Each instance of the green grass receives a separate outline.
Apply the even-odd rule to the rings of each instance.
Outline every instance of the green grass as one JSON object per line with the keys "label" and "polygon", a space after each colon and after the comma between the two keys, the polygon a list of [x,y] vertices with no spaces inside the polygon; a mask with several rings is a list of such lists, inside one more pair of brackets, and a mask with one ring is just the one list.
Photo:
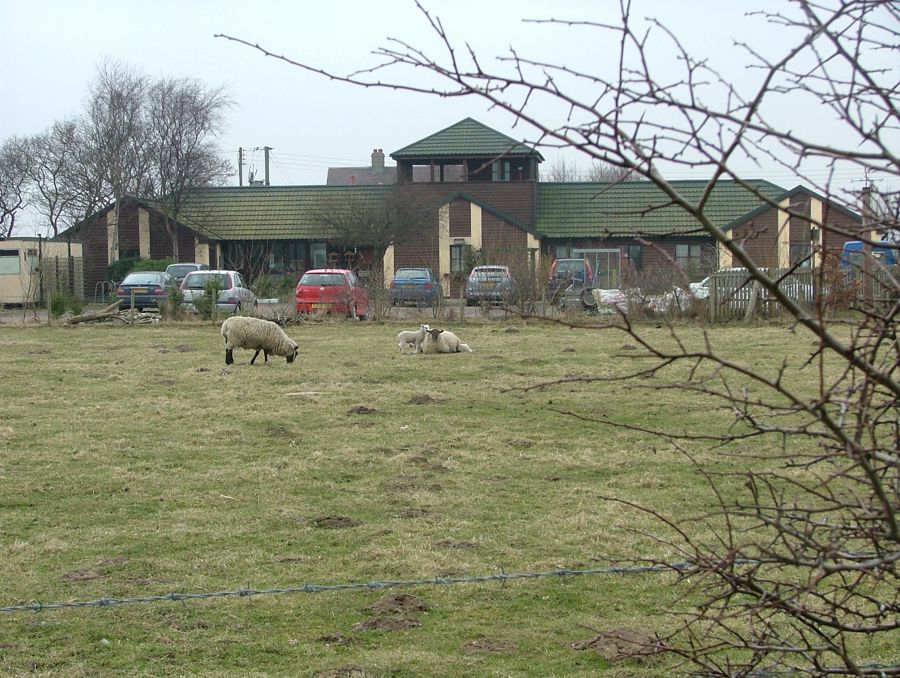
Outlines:
{"label": "green grass", "polygon": [[[658,528],[647,516],[601,499],[610,495],[634,500],[683,521],[711,506],[711,498],[688,460],[670,445],[646,434],[577,419],[558,410],[637,426],[712,431],[728,425],[729,414],[676,391],[659,389],[667,377],[616,382],[566,382],[527,391],[529,386],[573,376],[616,376],[649,364],[622,333],[568,329],[550,324],[469,322],[453,328],[476,353],[444,356],[399,355],[394,338],[401,325],[342,322],[289,326],[288,333],[300,343],[300,359],[290,366],[280,357],[250,367],[251,352],[235,351],[236,364],[226,368],[221,336],[213,323],[189,322],[154,326],[0,326],[3,403],[0,419],[0,606],[49,602],[326,584],[602,567],[617,559],[681,558],[646,534]],[[661,659],[609,664],[598,653],[569,647],[601,630],[627,627],[663,631],[672,623],[665,613],[679,594],[668,575],[605,575],[404,589],[428,603],[419,627],[401,631],[360,630],[353,625],[373,618],[366,608],[386,592],[360,590],[0,614],[0,674],[59,676],[134,675],[297,676],[356,665],[377,676],[664,676],[671,670]],[[713,337],[731,355],[773,371],[784,357],[798,367],[810,342],[782,327],[717,327]],[[741,453],[762,451],[754,441],[724,452],[699,443],[689,450],[712,470],[741,467]],[[323,516],[346,516],[352,525],[332,530],[316,525]],[[789,375],[811,389],[816,375],[809,369]],[[667,329],[648,325],[645,331],[666,342]],[[487,639],[489,650],[470,651],[477,639]],[[689,341],[700,342],[700,332],[687,327]]]}

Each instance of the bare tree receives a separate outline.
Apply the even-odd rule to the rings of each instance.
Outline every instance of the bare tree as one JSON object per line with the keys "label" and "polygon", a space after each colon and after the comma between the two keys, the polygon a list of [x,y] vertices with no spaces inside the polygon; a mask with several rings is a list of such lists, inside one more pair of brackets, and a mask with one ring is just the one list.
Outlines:
{"label": "bare tree", "polygon": [[383,267],[383,260],[388,248],[397,243],[408,242],[418,234],[436,226],[437,218],[435,207],[422,199],[409,187],[395,186],[385,190],[377,188],[334,206],[318,215],[318,222],[333,233],[333,241],[346,246],[366,249],[371,258],[367,283],[377,315],[384,304],[386,273]]}
{"label": "bare tree", "polygon": [[[102,177],[114,201],[115,234],[117,239],[121,202],[125,196],[145,196],[152,193],[149,175],[149,162],[146,151],[147,147],[145,112],[146,93],[148,88],[147,77],[115,62],[106,62],[100,67],[90,92],[84,124],[85,143],[91,148],[97,174]],[[118,256],[118,239],[110,244],[112,259]]]}
{"label": "bare tree", "polygon": [[631,170],[613,165],[607,162],[593,161],[586,172],[581,171],[577,162],[562,157],[558,157],[551,162],[545,179],[552,182],[576,182],[580,181],[593,182],[611,182],[644,180],[644,178]]}
{"label": "bare tree", "polygon": [[49,229],[49,235],[54,237],[72,223],[69,218],[76,207],[77,197],[71,179],[74,163],[74,140],[76,124],[72,121],[57,122],[47,131],[28,139],[22,148],[23,154],[20,169],[25,173],[30,202],[44,219]]}
{"label": "bare tree", "polygon": [[166,79],[156,82],[149,90],[146,101],[146,149],[151,165],[156,203],[165,218],[165,226],[170,237],[174,259],[179,261],[179,250],[177,225],[179,216],[190,197],[190,190],[222,183],[231,170],[229,162],[219,157],[213,142],[222,130],[224,114],[230,104],[222,89],[208,89],[197,81],[186,79]]}
{"label": "bare tree", "polygon": [[[470,50],[458,48],[437,17],[421,9],[436,38],[430,51],[396,40],[380,50],[382,65],[345,75],[278,56],[305,69],[350,84],[451,97],[474,96],[536,130],[534,144],[577,149],[591,160],[605,162],[647,178],[687,214],[789,312],[814,343],[806,364],[818,370],[818,388],[811,394],[783,379],[786,368],[768,375],[718,353],[716,332],[704,331],[704,343],[694,349],[672,328],[673,341],[662,342],[623,315],[610,329],[629,333],[659,364],[634,374],[665,376],[667,367],[689,365],[689,378],[670,384],[703,399],[715,399],[734,416],[734,425],[728,431],[652,432],[688,449],[692,444],[713,443],[726,450],[743,439],[769,441],[760,470],[744,474],[743,495],[701,467],[720,510],[704,519],[717,539],[704,541],[661,514],[656,517],[670,529],[657,538],[691,559],[693,570],[678,575],[703,595],[700,603],[684,611],[680,627],[661,641],[663,647],[697,666],[704,675],[745,676],[771,671],[797,675],[900,675],[895,643],[900,626],[900,395],[897,320],[900,286],[895,275],[885,277],[894,298],[884,305],[862,307],[848,328],[834,323],[819,306],[813,313],[797,306],[708,213],[708,196],[720,178],[733,179],[752,191],[735,169],[741,162],[766,162],[798,172],[800,179],[829,198],[849,198],[828,182],[817,182],[805,171],[814,162],[832,175],[847,168],[880,174],[896,184],[900,171],[896,147],[898,128],[896,44],[900,43],[900,8],[893,2],[870,0],[829,3],[801,0],[753,16],[791,41],[771,59],[743,44],[751,77],[736,80],[693,57],[667,27],[633,19],[631,2],[621,0],[616,22],[549,20],[544,24],[583,31],[596,44],[608,40],[618,45],[618,65],[602,73],[533,60],[514,50],[491,65]],[[708,190],[697,200],[687,200],[666,177],[666,171],[704,171]],[[653,69],[650,45],[677,56],[681,74],[661,74]],[[826,111],[840,126],[818,137],[803,117],[812,109]],[[392,74],[407,67],[432,74],[432,81],[411,83]],[[536,102],[548,98],[564,105],[565,117],[547,118]],[[889,233],[898,227],[890,212],[880,227]],[[815,221],[818,228],[840,228]],[[627,496],[612,499],[632,505]]]}
{"label": "bare tree", "polygon": [[25,153],[25,141],[16,137],[6,140],[0,149],[0,237],[9,237],[14,233],[16,217],[28,204],[26,192],[26,182],[27,174],[24,167]]}

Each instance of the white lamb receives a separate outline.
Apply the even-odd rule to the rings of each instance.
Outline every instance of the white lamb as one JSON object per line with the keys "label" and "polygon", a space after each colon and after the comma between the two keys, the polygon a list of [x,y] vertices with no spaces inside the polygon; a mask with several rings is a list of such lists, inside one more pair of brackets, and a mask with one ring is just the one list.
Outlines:
{"label": "white lamb", "polygon": [[471,348],[466,344],[460,341],[458,337],[451,331],[433,328],[428,330],[421,348],[423,353],[444,353],[473,352]]}
{"label": "white lamb", "polygon": [[271,321],[258,318],[242,316],[232,316],[224,321],[221,328],[221,333],[225,341],[225,361],[227,366],[233,364],[233,349],[238,348],[256,350],[250,362],[251,366],[260,352],[264,352],[264,358],[266,363],[270,354],[286,357],[287,363],[292,363],[298,354],[298,344],[287,336],[279,325]]}
{"label": "white lamb", "polygon": [[396,338],[400,352],[403,353],[405,347],[412,346],[415,353],[419,353],[427,332],[431,329],[428,324],[421,324],[419,330],[413,331],[402,331],[398,333]]}

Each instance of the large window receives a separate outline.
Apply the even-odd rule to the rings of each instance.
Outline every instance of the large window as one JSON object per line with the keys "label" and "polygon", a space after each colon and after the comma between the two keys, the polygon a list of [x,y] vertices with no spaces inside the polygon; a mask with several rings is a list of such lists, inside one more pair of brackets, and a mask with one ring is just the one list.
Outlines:
{"label": "large window", "polygon": [[642,245],[626,245],[623,250],[634,271],[642,271]]}
{"label": "large window", "polygon": [[327,252],[326,243],[310,243],[310,250],[311,268],[325,268],[327,264]]}
{"label": "large window", "polygon": [[676,262],[685,269],[692,267],[699,267],[702,262],[702,247],[698,244],[676,244],[675,249]]}
{"label": "large window", "polygon": [[812,264],[812,260],[811,253],[812,253],[811,244],[807,243],[791,243],[789,247],[790,267],[796,266],[800,268],[810,268]]}
{"label": "large window", "polygon": [[20,272],[20,267],[19,250],[15,249],[0,249],[0,274],[9,274],[18,275]]}
{"label": "large window", "polygon": [[450,245],[450,269],[451,273],[460,273],[464,272],[465,260],[464,251],[465,245]]}

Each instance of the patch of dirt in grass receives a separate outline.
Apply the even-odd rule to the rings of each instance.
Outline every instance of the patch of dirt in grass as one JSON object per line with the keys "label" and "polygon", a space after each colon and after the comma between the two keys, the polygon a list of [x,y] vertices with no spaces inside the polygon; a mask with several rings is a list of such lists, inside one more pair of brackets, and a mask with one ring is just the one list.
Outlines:
{"label": "patch of dirt in grass", "polygon": [[533,446],[534,444],[532,440],[526,438],[523,438],[510,441],[510,445],[514,447],[529,448]]}
{"label": "patch of dirt in grass", "polygon": [[387,616],[377,617],[354,624],[353,628],[357,630],[398,631],[402,631],[422,627],[422,622],[414,617],[393,616]]}
{"label": "patch of dirt in grass", "polygon": [[348,665],[339,668],[316,672],[313,676],[315,678],[375,678],[374,674],[369,673],[366,669],[357,665]]}
{"label": "patch of dirt in grass", "polygon": [[102,575],[92,570],[83,569],[81,570],[74,570],[63,574],[62,579],[68,582],[87,581],[101,578]]}
{"label": "patch of dirt in grass", "polygon": [[358,521],[346,516],[334,515],[324,515],[312,519],[311,523],[314,527],[324,529],[340,529],[352,527],[360,525],[360,521]]}
{"label": "patch of dirt in grass", "polygon": [[626,351],[632,351],[637,350],[638,347],[634,345],[630,344],[623,344],[620,348],[619,350]]}
{"label": "patch of dirt in grass", "polygon": [[277,426],[271,426],[265,429],[265,433],[271,436],[280,438],[291,439],[295,438],[294,433],[284,426],[279,425]]}
{"label": "patch of dirt in grass", "polygon": [[428,611],[429,605],[415,595],[401,594],[387,594],[377,601],[369,605],[364,608],[378,615],[401,615],[404,613]]}
{"label": "patch of dirt in grass", "polygon": [[374,409],[364,405],[360,405],[350,409],[347,414],[356,414],[360,415],[373,414],[378,411]]}
{"label": "patch of dirt in grass", "polygon": [[495,641],[484,637],[480,637],[467,642],[463,646],[463,651],[468,654],[474,654],[483,653],[488,654],[510,652],[517,650],[517,645],[511,641]]}
{"label": "patch of dirt in grass", "polygon": [[410,519],[420,518],[425,516],[429,512],[425,509],[412,507],[408,507],[400,511],[397,515],[399,518]]}
{"label": "patch of dirt in grass", "polygon": [[577,650],[596,650],[609,661],[618,661],[626,659],[641,659],[661,652],[662,648],[658,636],[654,633],[640,629],[630,629],[624,628],[605,631],[588,640],[577,642],[570,645]]}
{"label": "patch of dirt in grass", "polygon": [[478,547],[475,543],[463,540],[448,539],[444,539],[435,543],[435,547],[446,549],[474,549]]}
{"label": "patch of dirt in grass", "polygon": [[28,351],[29,354],[36,355],[47,355],[51,353],[50,349],[42,348],[32,350]]}
{"label": "patch of dirt in grass", "polygon": [[385,489],[391,492],[406,493],[418,491],[443,492],[443,487],[437,483],[427,483],[422,480],[416,479],[400,478],[391,483],[385,485]]}
{"label": "patch of dirt in grass", "polygon": [[73,570],[69,572],[66,572],[62,577],[64,581],[89,581],[92,579],[100,579],[103,575],[98,572],[94,572],[94,570]]}
{"label": "patch of dirt in grass", "polygon": [[406,463],[417,465],[421,467],[426,471],[441,473],[449,472],[448,468],[442,464],[430,462],[426,456],[422,455],[414,455],[407,458]]}
{"label": "patch of dirt in grass", "polygon": [[409,400],[409,404],[420,405],[430,404],[438,402],[438,401],[427,394],[416,394]]}

